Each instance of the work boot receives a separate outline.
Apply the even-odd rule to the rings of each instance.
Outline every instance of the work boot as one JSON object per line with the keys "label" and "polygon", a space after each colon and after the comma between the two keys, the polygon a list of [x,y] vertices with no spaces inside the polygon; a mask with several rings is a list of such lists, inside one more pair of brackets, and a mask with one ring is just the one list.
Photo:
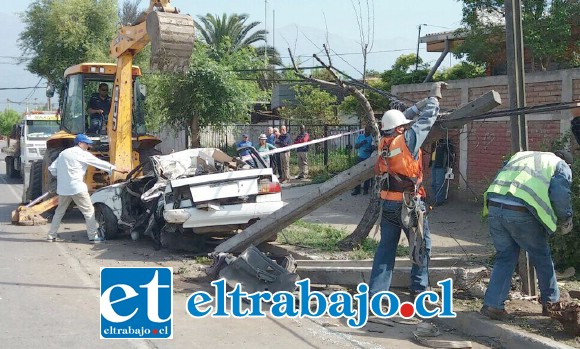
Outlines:
{"label": "work boot", "polygon": [[356,196],[360,194],[360,190],[353,190],[351,193],[352,196]]}
{"label": "work boot", "polygon": [[508,317],[508,313],[503,309],[499,309],[491,307],[485,305],[481,308],[480,312],[481,314],[494,320],[500,320],[498,321],[504,320]]}
{"label": "work boot", "polygon": [[61,238],[60,234],[56,234],[56,236],[47,235],[47,241],[50,242],[61,242],[65,240]]}
{"label": "work boot", "polygon": [[542,316],[549,316],[548,307],[549,307],[551,303],[549,302],[545,302],[547,303],[542,304]]}

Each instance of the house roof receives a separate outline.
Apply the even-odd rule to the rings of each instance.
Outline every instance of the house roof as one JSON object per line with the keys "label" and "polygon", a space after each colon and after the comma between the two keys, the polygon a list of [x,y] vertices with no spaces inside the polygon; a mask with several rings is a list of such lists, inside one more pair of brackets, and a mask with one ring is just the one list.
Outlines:
{"label": "house roof", "polygon": [[419,43],[427,43],[427,52],[443,52],[445,48],[445,41],[449,40],[451,50],[452,49],[461,44],[464,40],[465,36],[455,31],[447,31],[445,32],[441,32],[428,34],[419,38]]}

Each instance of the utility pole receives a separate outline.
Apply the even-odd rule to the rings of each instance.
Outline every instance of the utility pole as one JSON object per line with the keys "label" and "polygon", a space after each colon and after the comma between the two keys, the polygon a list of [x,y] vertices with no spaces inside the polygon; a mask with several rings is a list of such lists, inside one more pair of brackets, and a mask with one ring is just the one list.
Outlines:
{"label": "utility pole", "polygon": [[265,42],[264,59],[265,69],[267,69],[268,65],[268,58],[267,54],[268,48],[268,37],[267,14],[267,5],[268,1],[266,0],[264,0],[264,9],[265,19],[264,21],[266,33],[265,36]]}
{"label": "utility pole", "polygon": [[[525,80],[524,57],[523,36],[522,29],[521,6],[521,0],[505,0],[506,43],[507,72],[508,78],[508,85],[510,104],[510,108],[521,108],[525,107]],[[530,296],[537,296],[537,289],[536,274],[527,252],[521,251],[519,259],[519,274],[521,279],[523,292]],[[527,150],[527,129],[525,112],[521,114],[510,116],[511,126],[511,147],[513,153]]]}
{"label": "utility pole", "polygon": [[[418,69],[419,59],[419,49],[420,45],[421,29],[423,25],[428,25],[426,24],[419,24],[418,29],[418,35],[417,44],[415,68],[414,74],[415,75]],[[414,76],[413,77],[413,83],[414,81]]]}

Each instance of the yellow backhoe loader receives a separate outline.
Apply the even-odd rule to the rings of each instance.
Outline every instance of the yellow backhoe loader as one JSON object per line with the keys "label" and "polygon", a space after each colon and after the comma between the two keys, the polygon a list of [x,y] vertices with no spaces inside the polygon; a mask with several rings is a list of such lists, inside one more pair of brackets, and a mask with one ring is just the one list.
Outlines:
{"label": "yellow backhoe loader", "polygon": [[[56,180],[52,178],[47,168],[62,150],[72,146],[76,133],[86,133],[94,142],[91,152],[100,158],[110,162],[120,168],[133,169],[153,155],[158,153],[154,147],[162,141],[157,138],[146,134],[144,115],[145,88],[140,84],[141,70],[132,64],[135,56],[150,42],[151,46],[151,67],[152,71],[171,72],[185,72],[188,68],[193,49],[194,35],[194,26],[192,16],[179,14],[178,10],[170,5],[170,0],[150,1],[149,7],[133,24],[122,27],[110,45],[110,55],[117,60],[117,64],[93,63],[83,63],[68,68],[64,73],[65,81],[61,94],[60,116],[61,120],[60,131],[47,140],[47,150],[43,159],[32,164],[29,180],[30,197],[36,199],[12,212],[12,222],[21,225],[39,225],[48,222],[40,215],[57,206],[57,198],[54,194]],[[102,125],[95,130],[90,128],[89,102],[92,94],[105,83],[111,93],[109,114],[102,117]],[[124,175],[115,172],[111,175],[94,168],[89,168],[85,180],[90,192],[102,187],[125,180]]]}

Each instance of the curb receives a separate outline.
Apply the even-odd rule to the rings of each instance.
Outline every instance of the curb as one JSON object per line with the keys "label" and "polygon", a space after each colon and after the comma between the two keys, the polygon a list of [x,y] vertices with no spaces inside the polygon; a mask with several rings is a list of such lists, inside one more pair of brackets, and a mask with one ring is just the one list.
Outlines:
{"label": "curb", "polygon": [[434,317],[431,321],[457,330],[465,334],[475,338],[480,337],[486,337],[493,341],[499,342],[503,348],[518,349],[576,349],[572,347],[545,337],[523,331],[503,323],[485,318],[484,316],[474,312],[469,312],[457,311],[457,318],[445,319]]}

